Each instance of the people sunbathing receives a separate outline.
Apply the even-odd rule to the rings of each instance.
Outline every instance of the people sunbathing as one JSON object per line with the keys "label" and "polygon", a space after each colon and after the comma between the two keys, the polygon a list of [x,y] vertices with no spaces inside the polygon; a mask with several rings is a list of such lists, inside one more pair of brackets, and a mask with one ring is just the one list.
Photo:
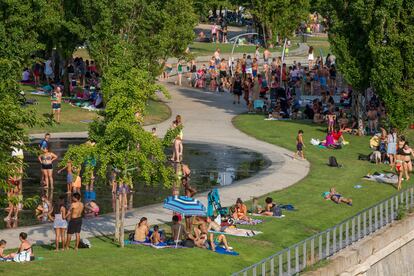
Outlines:
{"label": "people sunbathing", "polygon": [[149,242],[148,236],[149,232],[149,227],[148,222],[146,217],[142,217],[139,222],[136,226],[135,228],[134,241],[141,242]]}
{"label": "people sunbathing", "polygon": [[238,198],[234,207],[234,211],[232,215],[233,218],[237,220],[251,221],[250,220],[252,219],[248,217],[247,212],[247,207],[240,198]]}
{"label": "people sunbathing", "polygon": [[23,232],[22,231],[19,235],[20,244],[16,253],[12,253],[8,255],[4,256],[4,258],[10,258],[20,262],[23,261],[30,261],[34,256],[32,246],[28,240],[27,242],[27,233]]}
{"label": "people sunbathing", "polygon": [[274,203],[272,198],[271,197],[267,197],[265,200],[265,207],[263,211],[260,207],[257,212],[261,215],[266,216],[270,216],[281,217],[283,216],[280,208]]}
{"label": "people sunbathing", "polygon": [[326,200],[330,200],[338,204],[343,203],[348,204],[346,205],[352,206],[352,199],[343,197],[341,194],[337,193],[334,187],[332,187],[329,192],[325,192],[323,195]]}

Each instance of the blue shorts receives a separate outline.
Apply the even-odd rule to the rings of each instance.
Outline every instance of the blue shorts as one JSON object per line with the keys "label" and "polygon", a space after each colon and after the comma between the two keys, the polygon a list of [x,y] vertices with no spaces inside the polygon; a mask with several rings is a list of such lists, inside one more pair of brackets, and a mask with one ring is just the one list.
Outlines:
{"label": "blue shorts", "polygon": [[67,177],[67,182],[68,184],[72,184],[73,180],[73,175],[72,174],[68,174]]}

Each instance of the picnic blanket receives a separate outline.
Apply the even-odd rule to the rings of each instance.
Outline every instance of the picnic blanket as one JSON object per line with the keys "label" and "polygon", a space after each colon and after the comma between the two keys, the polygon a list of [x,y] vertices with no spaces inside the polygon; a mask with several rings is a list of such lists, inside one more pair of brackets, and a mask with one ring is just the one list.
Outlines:
{"label": "picnic blanket", "polygon": [[218,234],[228,235],[232,236],[245,237],[252,237],[262,233],[261,231],[250,230],[244,229],[236,229],[239,231],[235,233],[231,233],[215,231],[210,230],[209,232],[211,233]]}
{"label": "picnic blanket", "polygon": [[236,220],[235,219],[234,224],[245,225],[256,225],[264,222],[262,221],[264,220],[257,219],[253,219],[250,221],[240,220]]}
{"label": "picnic blanket", "polygon": [[382,173],[375,173],[373,174],[364,176],[362,179],[370,181],[375,181],[379,183],[396,184],[398,183],[398,176],[392,173],[380,174]]}
{"label": "picnic blanket", "polygon": [[161,243],[157,245],[155,245],[151,243],[147,242],[143,242],[135,241],[126,240],[124,241],[125,245],[130,245],[128,244],[135,245],[139,245],[148,246],[152,247],[156,249],[174,248],[184,248],[183,246],[177,245],[179,246],[173,245],[168,245],[165,243]]}

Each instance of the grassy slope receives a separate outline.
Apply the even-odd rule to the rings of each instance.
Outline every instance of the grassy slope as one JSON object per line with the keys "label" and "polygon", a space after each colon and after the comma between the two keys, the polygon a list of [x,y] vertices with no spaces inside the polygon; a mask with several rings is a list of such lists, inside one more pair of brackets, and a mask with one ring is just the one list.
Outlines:
{"label": "grassy slope", "polygon": [[[28,129],[29,133],[54,132],[71,132],[88,131],[88,123],[82,122],[80,121],[88,120],[92,120],[97,117],[96,112],[89,111],[81,108],[72,106],[67,103],[62,103],[61,124],[57,124],[41,126],[35,126],[34,128]],[[150,100],[147,109],[147,115],[145,118],[145,125],[154,124],[164,121],[171,116],[171,110],[166,104],[160,101],[154,101]],[[51,110],[50,98],[45,96],[32,95],[28,94],[25,96],[29,99],[35,99],[38,101],[38,105],[29,106],[28,108],[35,110],[38,117],[44,118],[44,114],[50,114]],[[25,87],[25,90],[30,90],[33,88]]]}
{"label": "grassy slope", "polygon": [[[306,178],[293,186],[281,191],[269,194],[278,202],[294,204],[298,211],[285,213],[286,217],[282,219],[265,218],[265,223],[250,228],[265,232],[253,238],[229,238],[231,244],[241,255],[237,257],[220,255],[201,249],[171,249],[157,250],[140,246],[128,246],[124,249],[120,249],[104,238],[92,239],[93,248],[88,250],[80,250],[77,255],[73,252],[55,253],[48,248],[36,247],[37,256],[43,256],[45,260],[17,266],[9,263],[0,266],[0,273],[24,274],[29,268],[31,273],[49,275],[58,272],[63,275],[69,275],[73,271],[65,269],[70,265],[80,269],[84,275],[111,274],[124,275],[128,274],[169,275],[228,275],[256,262],[317,232],[325,229],[390,195],[397,191],[388,185],[362,181],[360,177],[367,173],[387,169],[387,166],[378,166],[365,162],[356,160],[358,153],[369,153],[368,138],[349,136],[345,137],[352,143],[341,150],[335,151],[320,149],[307,144],[311,137],[322,138],[324,127],[293,122],[264,121],[262,116],[248,115],[241,115],[234,120],[235,125],[245,132],[262,140],[294,150],[295,146],[295,136],[298,129],[304,129],[307,146],[305,152],[311,163],[311,171]],[[354,206],[336,205],[329,201],[324,201],[320,194],[333,185],[345,196],[351,196],[355,201]],[[340,169],[326,167],[328,156],[337,155],[338,161],[345,166]],[[352,188],[357,184],[361,184],[365,187],[361,189]]]}
{"label": "grassy slope", "polygon": [[[205,43],[195,42],[190,45],[190,51],[196,55],[212,55],[217,48],[220,48],[222,54],[226,54],[231,53],[233,45],[234,44],[227,44]],[[240,46],[236,46],[234,52],[235,53],[239,53],[254,54],[255,50],[255,46],[242,45]],[[270,49],[271,52],[276,52],[280,55],[282,49],[281,47],[277,47],[273,49]],[[295,44],[290,47],[290,51],[294,50],[295,49],[299,47]],[[263,48],[261,48],[260,50],[261,54],[263,52]]]}

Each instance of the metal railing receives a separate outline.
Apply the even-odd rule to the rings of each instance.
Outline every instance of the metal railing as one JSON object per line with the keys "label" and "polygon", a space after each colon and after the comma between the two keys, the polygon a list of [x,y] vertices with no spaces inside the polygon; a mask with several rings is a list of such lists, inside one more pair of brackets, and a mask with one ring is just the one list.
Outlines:
{"label": "metal railing", "polygon": [[282,276],[295,274],[301,272],[306,268],[328,258],[348,246],[365,237],[370,235],[385,226],[395,221],[398,217],[398,211],[404,208],[407,210],[414,205],[414,188],[411,187],[401,191],[369,208],[365,209],[353,216],[332,227],[279,252],[261,261],[233,274],[246,276],[251,275],[255,276],[276,275]]}

